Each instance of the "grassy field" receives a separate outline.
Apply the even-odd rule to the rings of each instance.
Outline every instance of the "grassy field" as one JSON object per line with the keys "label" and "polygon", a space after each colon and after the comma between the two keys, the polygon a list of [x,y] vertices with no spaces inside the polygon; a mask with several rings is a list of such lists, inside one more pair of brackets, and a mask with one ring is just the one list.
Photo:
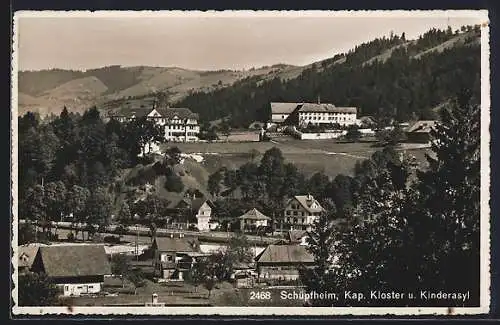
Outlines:
{"label": "grassy field", "polygon": [[[200,164],[210,174],[222,167],[233,169],[237,168],[243,164],[252,161],[251,151],[256,150],[260,154],[253,159],[257,163],[266,151],[274,147],[280,148],[287,162],[293,162],[304,173],[309,176],[317,172],[323,172],[333,178],[339,174],[352,175],[355,163],[368,158],[376,151],[381,149],[372,145],[372,143],[338,143],[334,140],[298,140],[286,138],[273,140],[273,142],[221,143],[182,143],[176,144],[182,152],[201,154],[204,159]],[[413,149],[407,151],[416,156],[418,161],[424,161],[427,149]],[[201,179],[206,180],[206,172]],[[201,173],[198,169],[197,173]]]}

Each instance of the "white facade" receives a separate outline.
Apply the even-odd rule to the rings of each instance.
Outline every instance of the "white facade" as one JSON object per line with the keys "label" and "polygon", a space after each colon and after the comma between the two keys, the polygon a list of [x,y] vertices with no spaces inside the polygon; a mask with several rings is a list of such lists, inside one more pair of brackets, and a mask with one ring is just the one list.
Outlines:
{"label": "white facade", "polygon": [[197,222],[197,227],[199,231],[209,231],[210,229],[210,220],[212,212],[212,208],[210,206],[207,202],[204,202],[198,211],[197,216],[196,214]]}
{"label": "white facade", "polygon": [[200,131],[200,128],[196,119],[183,119],[176,115],[170,118],[163,117],[155,108],[148,114],[148,118],[153,118],[157,124],[164,127],[164,136],[167,141],[174,142],[195,142],[199,140],[198,136]]}
{"label": "white facade", "polygon": [[356,124],[356,112],[337,112],[333,111],[327,112],[305,112],[299,111],[299,124],[303,125],[307,125],[310,123],[315,125],[324,124],[335,124],[337,123],[343,126],[346,126]]}
{"label": "white facade", "polygon": [[67,284],[57,284],[57,286],[61,287],[63,290],[63,295],[66,296],[78,296],[88,294],[96,294],[100,292],[102,288],[103,283],[69,283]]}
{"label": "white facade", "polygon": [[271,122],[276,123],[281,123],[285,121],[289,116],[291,114],[287,113],[272,113],[271,116]]}

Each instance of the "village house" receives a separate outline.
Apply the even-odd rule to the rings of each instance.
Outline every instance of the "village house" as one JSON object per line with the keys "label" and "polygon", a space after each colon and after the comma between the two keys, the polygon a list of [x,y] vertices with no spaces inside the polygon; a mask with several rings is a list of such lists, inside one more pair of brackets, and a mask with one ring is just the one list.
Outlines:
{"label": "village house", "polygon": [[242,215],[238,217],[240,225],[240,230],[244,232],[249,231],[254,232],[260,227],[268,227],[268,222],[272,219],[265,215],[255,208],[253,208]]}
{"label": "village house", "polygon": [[169,212],[173,213],[178,218],[177,223],[188,225],[194,223],[199,231],[208,231],[217,226],[214,220],[211,220],[213,214],[214,204],[212,201],[204,197],[195,198],[183,197],[170,203],[168,207]]}
{"label": "village house", "polygon": [[45,273],[62,291],[64,296],[77,296],[89,294],[96,294],[101,291],[104,281],[104,277],[111,274],[111,267],[105,252],[103,245],[56,245],[52,246],[45,246],[39,247],[38,252],[33,262],[32,271],[36,273]]}
{"label": "village house", "polygon": [[182,233],[175,236],[172,233],[171,237],[160,237],[154,238],[151,248],[153,255],[153,261],[155,270],[159,273],[159,278],[162,279],[172,281],[183,281],[197,258],[205,255],[199,252],[199,244],[196,238],[186,238]]}
{"label": "village house", "polygon": [[289,244],[302,245],[307,245],[308,232],[304,230],[290,230],[286,233],[285,238]]}
{"label": "village house", "polygon": [[297,280],[299,277],[299,267],[303,266],[306,267],[314,265],[314,258],[311,253],[308,252],[305,246],[295,245],[269,245],[254,259],[256,260],[257,272],[260,278],[266,279],[285,280]]}
{"label": "village house", "polygon": [[18,246],[18,270],[20,274],[28,272],[31,268],[36,255],[38,251],[39,245],[37,244],[28,244],[24,245]]}
{"label": "village house", "polygon": [[137,118],[146,117],[151,120],[155,121],[156,124],[162,126],[164,130],[164,137],[167,142],[195,142],[199,140],[198,136],[200,131],[198,120],[198,114],[192,112],[187,108],[159,107],[155,101],[150,100],[145,104],[133,103],[130,105],[125,105],[118,111],[109,114],[109,118],[113,118],[121,122],[126,122]]}
{"label": "village house", "polygon": [[315,220],[317,220],[324,209],[320,204],[313,196],[308,194],[309,195],[303,195],[295,196],[286,203],[282,216],[276,220],[277,224],[275,230],[281,232],[291,230],[303,230],[310,231]]}
{"label": "village house", "polygon": [[421,120],[416,122],[412,125],[407,128],[406,130],[407,142],[414,143],[430,143],[431,139],[431,131],[436,125],[437,121],[433,120]]}
{"label": "village house", "polygon": [[270,103],[271,109],[271,115],[270,119],[271,123],[277,124],[281,124],[285,122],[293,111],[300,105],[302,104],[298,103],[288,103],[276,102],[272,102]]}

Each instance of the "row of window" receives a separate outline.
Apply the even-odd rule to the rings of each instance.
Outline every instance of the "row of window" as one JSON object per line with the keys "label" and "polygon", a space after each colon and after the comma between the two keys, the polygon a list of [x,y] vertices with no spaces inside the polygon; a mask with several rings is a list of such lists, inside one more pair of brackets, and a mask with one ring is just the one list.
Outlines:
{"label": "row of window", "polygon": [[347,116],[350,115],[355,114],[354,112],[350,113],[334,112],[300,112],[300,115],[312,116],[321,115],[327,115],[325,114],[332,115],[343,115]]}
{"label": "row of window", "polygon": [[350,118],[346,117],[330,116],[327,118],[317,117],[313,116],[315,117],[303,117],[300,119],[307,120],[330,120],[341,121],[354,120],[354,117]]}

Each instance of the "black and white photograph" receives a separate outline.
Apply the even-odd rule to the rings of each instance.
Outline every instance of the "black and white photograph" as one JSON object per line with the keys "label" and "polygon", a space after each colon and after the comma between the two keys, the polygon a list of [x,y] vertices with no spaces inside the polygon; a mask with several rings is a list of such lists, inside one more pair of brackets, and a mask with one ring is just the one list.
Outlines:
{"label": "black and white photograph", "polygon": [[330,315],[485,315],[490,309],[490,142],[489,20],[487,10],[443,10],[429,11],[16,11],[13,23],[11,137],[12,211],[12,313],[16,315]]}

